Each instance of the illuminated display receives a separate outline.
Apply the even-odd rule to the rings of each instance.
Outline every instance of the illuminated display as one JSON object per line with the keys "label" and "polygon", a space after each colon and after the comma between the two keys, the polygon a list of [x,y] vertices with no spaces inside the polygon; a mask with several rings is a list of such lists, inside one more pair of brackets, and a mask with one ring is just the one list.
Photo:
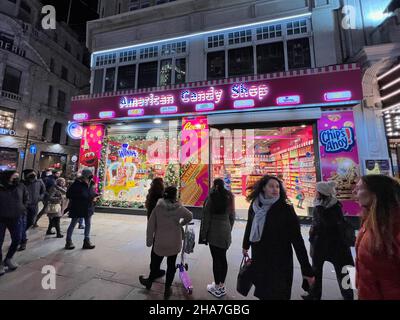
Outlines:
{"label": "illuminated display", "polygon": [[269,91],[269,90],[268,86],[263,84],[258,86],[256,85],[248,86],[248,85],[244,83],[239,83],[241,84],[234,84],[231,89],[231,97],[232,99],[245,98],[251,97],[252,98],[258,98],[258,100],[262,100],[268,95]]}
{"label": "illuminated display", "polygon": [[223,90],[221,89],[216,89],[213,87],[211,87],[207,90],[184,90],[181,94],[181,101],[184,103],[188,103],[205,102],[210,101],[215,103],[216,104],[220,103],[223,96]]}
{"label": "illuminated display", "polygon": [[207,111],[214,110],[215,107],[214,103],[204,103],[202,104],[196,104],[196,111],[201,112],[203,111]]}
{"label": "illuminated display", "polygon": [[301,101],[300,96],[296,95],[292,95],[290,96],[286,96],[278,97],[276,101],[277,103],[277,105],[293,105],[300,104]]}
{"label": "illuminated display", "polygon": [[83,134],[83,127],[77,123],[75,122],[71,122],[67,127],[67,132],[68,136],[72,138],[77,140],[82,138]]}
{"label": "illuminated display", "polygon": [[88,118],[88,114],[86,113],[78,113],[80,114],[75,114],[73,115],[73,119],[77,121],[83,120],[87,120]]}
{"label": "illuminated display", "polygon": [[161,107],[160,109],[160,113],[163,114],[177,113],[178,111],[178,107],[176,106],[170,106],[168,107]]}
{"label": "illuminated display", "polygon": [[128,115],[131,116],[139,116],[144,115],[144,109],[131,109],[129,110],[128,111]]}
{"label": "illuminated display", "polygon": [[99,113],[99,117],[102,119],[113,118],[115,117],[115,112],[113,111],[104,111]]}
{"label": "illuminated display", "polygon": [[253,99],[248,99],[250,100],[240,100],[234,101],[234,108],[247,108],[254,107],[255,105],[255,103]]}
{"label": "illuminated display", "polygon": [[120,108],[122,109],[126,109],[140,107],[157,106],[161,106],[174,104],[175,99],[173,95],[159,95],[149,94],[148,96],[138,97],[127,97],[125,96],[120,98]]}
{"label": "illuminated display", "polygon": [[324,97],[325,101],[329,102],[332,101],[344,101],[349,100],[352,98],[352,94],[351,91],[339,91],[335,92],[331,92],[325,93]]}

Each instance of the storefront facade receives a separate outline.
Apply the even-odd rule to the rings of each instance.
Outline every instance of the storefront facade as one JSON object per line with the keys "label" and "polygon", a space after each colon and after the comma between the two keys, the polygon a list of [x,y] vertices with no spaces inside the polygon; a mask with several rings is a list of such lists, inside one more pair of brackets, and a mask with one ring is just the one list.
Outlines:
{"label": "storefront facade", "polygon": [[362,101],[361,70],[354,64],[219,80],[189,83],[165,87],[76,97],[72,103],[72,120],[82,125],[83,131],[79,161],[80,168],[90,168],[96,175],[104,206],[142,208],[152,178],[162,176],[167,184],[179,186],[181,199],[186,206],[201,207],[214,178],[222,178],[229,189],[235,194],[237,212],[245,217],[248,205],[245,199],[246,190],[263,175],[270,174],[277,176],[283,181],[289,197],[297,208],[298,215],[308,215],[315,192],[315,182],[321,180],[335,180],[338,184],[339,196],[348,215],[357,215],[359,210],[352,197],[351,192],[361,172],[358,150],[358,130],[354,110]]}

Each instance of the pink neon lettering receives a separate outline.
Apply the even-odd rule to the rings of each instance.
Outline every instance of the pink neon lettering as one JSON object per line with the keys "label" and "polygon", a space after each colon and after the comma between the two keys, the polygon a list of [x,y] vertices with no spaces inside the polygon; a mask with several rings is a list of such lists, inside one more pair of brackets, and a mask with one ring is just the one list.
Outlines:
{"label": "pink neon lettering", "polygon": [[173,95],[159,95],[149,94],[148,96],[140,97],[135,97],[131,98],[127,97],[122,97],[120,100],[120,104],[119,104],[121,109],[135,108],[138,107],[159,106],[175,104],[174,103],[175,100]]}
{"label": "pink neon lettering", "polygon": [[184,103],[209,102],[213,102],[217,104],[222,101],[223,94],[223,90],[221,89],[215,89],[214,87],[210,87],[207,91],[201,90],[188,90],[188,89],[181,92],[181,101]]}

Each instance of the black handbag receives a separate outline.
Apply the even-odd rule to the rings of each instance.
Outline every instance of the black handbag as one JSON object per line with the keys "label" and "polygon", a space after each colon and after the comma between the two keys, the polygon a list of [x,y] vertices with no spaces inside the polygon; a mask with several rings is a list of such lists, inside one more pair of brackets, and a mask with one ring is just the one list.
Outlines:
{"label": "black handbag", "polygon": [[252,262],[250,258],[244,256],[241,263],[238,276],[237,279],[237,285],[236,289],[241,295],[246,296],[247,296],[253,284],[253,274],[251,268],[252,264],[250,263]]}
{"label": "black handbag", "polygon": [[341,236],[342,243],[347,246],[349,247],[353,247],[355,246],[356,238],[355,230],[351,223],[345,218],[343,218],[339,224],[339,225]]}

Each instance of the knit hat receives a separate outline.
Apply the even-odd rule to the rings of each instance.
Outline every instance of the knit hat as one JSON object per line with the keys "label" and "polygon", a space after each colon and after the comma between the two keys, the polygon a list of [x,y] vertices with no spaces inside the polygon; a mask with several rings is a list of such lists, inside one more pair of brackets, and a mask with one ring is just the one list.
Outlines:
{"label": "knit hat", "polygon": [[87,169],[83,169],[81,173],[81,176],[84,178],[88,179],[89,177],[93,177],[93,174],[91,170]]}
{"label": "knit hat", "polygon": [[316,185],[316,190],[321,194],[327,196],[335,196],[336,194],[336,189],[335,189],[337,185],[334,181],[331,181],[327,182],[318,182]]}

